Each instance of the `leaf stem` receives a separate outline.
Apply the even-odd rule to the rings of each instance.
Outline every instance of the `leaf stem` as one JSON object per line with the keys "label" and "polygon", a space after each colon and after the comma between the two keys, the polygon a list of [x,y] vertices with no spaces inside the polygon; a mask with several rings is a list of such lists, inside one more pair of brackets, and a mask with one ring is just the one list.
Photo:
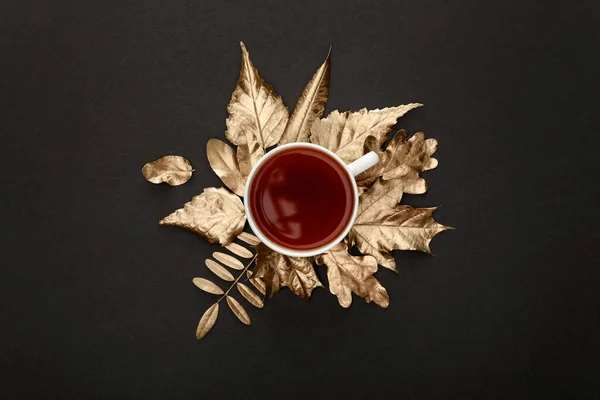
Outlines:
{"label": "leaf stem", "polygon": [[217,303],[219,303],[222,299],[226,297],[231,290],[238,281],[241,278],[256,259],[258,255],[259,254],[255,254],[254,256],[241,272],[239,276],[232,283],[226,292],[218,299]]}

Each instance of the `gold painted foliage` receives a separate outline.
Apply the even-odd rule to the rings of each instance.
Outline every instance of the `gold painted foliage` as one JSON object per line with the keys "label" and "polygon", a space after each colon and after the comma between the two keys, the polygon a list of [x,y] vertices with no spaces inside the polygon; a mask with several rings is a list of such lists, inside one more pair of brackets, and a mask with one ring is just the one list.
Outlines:
{"label": "gold painted foliage", "polygon": [[182,156],[165,156],[157,160],[145,164],[142,170],[142,173],[147,180],[152,183],[157,184],[165,182],[171,186],[177,186],[182,185],[188,181],[191,178],[193,170],[189,161]]}
{"label": "gold painted foliage", "polygon": [[[224,250],[215,252],[204,263],[212,273],[226,283],[227,290],[207,278],[194,278],[193,283],[201,290],[221,297],[201,316],[196,333],[198,339],[203,338],[213,327],[218,317],[220,300],[226,299],[229,308],[242,323],[249,325],[251,321],[246,309],[231,293],[234,287],[247,302],[258,308],[264,307],[264,300],[285,287],[307,301],[315,288],[323,287],[314,269],[313,262],[326,266],[330,293],[335,294],[341,307],[350,307],[353,293],[384,308],[389,306],[389,294],[374,275],[379,265],[397,272],[392,250],[417,250],[431,253],[429,245],[434,236],[450,227],[439,224],[433,218],[434,208],[417,209],[399,204],[404,193],[421,194],[426,192],[427,184],[420,173],[436,168],[438,161],[433,157],[438,142],[419,132],[408,138],[405,130],[398,131],[387,146],[383,148],[393,127],[401,116],[423,104],[413,103],[381,109],[340,112],[336,110],[323,117],[328,98],[330,77],[330,52],[302,91],[291,114],[281,98],[261,76],[251,60],[245,45],[241,43],[242,58],[239,78],[228,105],[225,136],[232,145],[217,139],[208,140],[206,152],[211,167],[227,188],[208,188],[178,210],[161,220],[160,224],[180,227],[195,232],[212,243],[220,243]],[[270,147],[295,142],[311,142],[331,150],[348,164],[370,151],[378,152],[380,162],[356,178],[361,193],[357,218],[347,238],[331,250],[313,259],[289,257],[271,250],[250,233],[242,232],[247,219],[240,197],[244,196],[246,181],[251,169]],[[168,156],[143,166],[144,177],[154,183],[183,184],[189,179],[193,170],[189,162],[181,157]],[[353,256],[350,252],[355,246],[363,256]]]}
{"label": "gold painted foliage", "polygon": [[194,197],[180,209],[162,219],[159,223],[163,225],[177,226],[196,233],[203,237],[211,243],[219,243],[223,245],[227,245],[242,231],[246,221],[246,217],[243,205],[240,198],[223,188],[206,188],[203,193]]}
{"label": "gold painted foliage", "polygon": [[316,260],[317,264],[327,266],[327,274],[330,292],[337,296],[340,305],[345,308],[350,307],[352,300],[352,292],[363,298],[368,303],[373,302],[383,308],[387,308],[389,304],[389,297],[386,290],[373,275],[378,270],[377,260],[371,256],[353,256],[348,253],[348,248],[347,243],[342,242],[328,252],[318,256]]}
{"label": "gold painted foliage", "polygon": [[380,148],[385,141],[387,134],[396,123],[398,119],[409,111],[423,105],[418,103],[412,103],[389,108],[372,110],[363,109],[356,112],[349,111],[341,113],[336,110],[330,113],[326,118],[315,120],[312,125],[310,139],[312,143],[325,147],[335,153],[345,161],[349,163],[364,155],[364,143],[369,136],[375,137]]}
{"label": "gold painted foliage", "polygon": [[[209,279],[197,277],[193,279],[194,285],[206,293],[220,296],[216,302],[206,310],[200,320],[196,330],[196,339],[202,339],[214,326],[218,317],[220,301],[225,299],[229,308],[240,321],[246,325],[251,325],[250,316],[242,304],[231,294],[231,290],[236,287],[240,295],[252,305],[261,309],[264,305],[263,297],[265,293],[263,279],[249,277],[245,280],[253,284],[261,294],[260,295],[239,280],[244,277],[251,274],[250,268],[255,262],[257,257],[254,251],[238,243],[232,242],[224,248],[230,251],[233,255],[221,252],[213,252],[213,259],[205,259],[205,266],[218,277],[228,283],[228,287],[226,291]],[[251,234],[243,232],[236,237],[239,241],[251,246],[260,243],[257,237]],[[235,270],[236,278],[226,267]],[[245,266],[238,258],[247,260]]]}
{"label": "gold painted foliage", "polygon": [[242,60],[239,79],[228,106],[229,116],[226,121],[227,129],[225,135],[229,141],[237,145],[247,145],[250,162],[252,166],[263,156],[266,149],[278,143],[283,133],[289,118],[289,112],[282,99],[269,84],[265,82],[253,64],[244,44],[240,43],[242,54]]}
{"label": "gold painted foliage", "polygon": [[403,192],[411,194],[421,194],[426,192],[427,188],[425,180],[420,177],[420,173],[435,168],[438,164],[437,160],[431,156],[437,150],[437,141],[433,139],[425,139],[423,132],[419,132],[406,141],[407,130],[399,130],[387,146],[386,150],[382,153],[374,137],[369,138],[365,144],[365,151],[375,151],[379,153],[380,163],[357,176],[357,183],[360,188],[367,189],[380,177],[384,180],[401,179]]}
{"label": "gold painted foliage", "polygon": [[255,247],[258,255],[257,261],[257,265],[252,276],[256,278],[263,278],[266,285],[267,298],[270,298],[283,287],[287,286],[292,292],[308,301],[314,289],[318,287],[323,287],[313,267],[313,262],[312,258],[303,258],[286,256],[272,250],[262,243]]}
{"label": "gold painted foliage", "polygon": [[357,218],[349,234],[349,243],[357,247],[362,253],[374,256],[380,265],[397,272],[395,262],[391,250],[420,250],[431,254],[429,243],[436,234],[451,228],[435,222],[432,215],[436,208],[417,209],[404,205],[398,205],[403,193],[402,179],[385,181],[378,180],[369,190],[361,195]]}

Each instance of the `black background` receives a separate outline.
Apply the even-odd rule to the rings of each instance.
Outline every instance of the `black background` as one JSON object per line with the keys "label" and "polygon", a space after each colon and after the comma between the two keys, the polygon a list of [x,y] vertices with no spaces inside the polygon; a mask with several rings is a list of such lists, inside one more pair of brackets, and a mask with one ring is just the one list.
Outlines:
{"label": "black background", "polygon": [[[1,389],[5,398],[347,398],[598,398],[600,394],[598,219],[597,210],[599,112],[600,2],[588,2],[296,1],[72,1],[3,1],[0,7],[0,43],[2,266]],[[316,289],[309,304],[284,290],[264,310],[251,309],[252,327],[245,327],[224,308],[213,331],[200,343],[193,337],[198,319],[214,298],[191,285],[194,276],[210,276],[202,262],[216,249],[189,232],[156,224],[158,220],[182,205],[205,187],[221,185],[208,166],[204,148],[209,137],[223,138],[227,105],[240,70],[239,40],[244,40],[258,69],[290,107],[332,44],[332,75],[328,111],[391,106],[416,101],[426,105],[402,118],[398,126],[439,139],[439,168],[424,174],[431,188],[426,195],[404,197],[403,203],[421,207],[442,205],[435,218],[458,229],[440,234],[431,244],[436,256],[407,252],[395,253],[401,276],[382,269],[377,275],[389,292],[392,304],[385,311],[356,297],[350,310],[342,309],[328,290]],[[197,170],[190,182],[177,188],[147,184],[140,172],[144,163],[169,153],[188,157]]]}

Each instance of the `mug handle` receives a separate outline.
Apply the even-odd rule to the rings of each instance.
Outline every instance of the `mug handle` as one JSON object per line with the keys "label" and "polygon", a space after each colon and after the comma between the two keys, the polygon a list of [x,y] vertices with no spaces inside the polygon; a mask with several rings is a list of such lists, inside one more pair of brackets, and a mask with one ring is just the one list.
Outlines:
{"label": "mug handle", "polygon": [[361,173],[374,166],[379,162],[379,157],[375,151],[371,151],[346,166],[351,174],[355,177]]}

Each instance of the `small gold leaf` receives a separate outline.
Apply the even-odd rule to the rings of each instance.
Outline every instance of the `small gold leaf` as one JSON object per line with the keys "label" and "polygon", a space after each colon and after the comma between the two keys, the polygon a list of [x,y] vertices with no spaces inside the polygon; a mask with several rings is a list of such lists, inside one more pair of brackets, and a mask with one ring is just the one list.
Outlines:
{"label": "small gold leaf", "polygon": [[191,201],[185,204],[183,208],[176,211],[159,222],[162,225],[177,226],[196,233],[206,239],[211,243],[218,242],[223,245],[229,244],[236,236],[242,232],[246,219],[243,205],[239,197],[222,188],[206,188],[202,194],[193,197]]}
{"label": "small gold leaf", "polygon": [[144,177],[150,182],[156,184],[164,182],[172,186],[178,186],[184,184],[191,178],[193,170],[189,161],[183,157],[179,156],[166,156],[156,160],[145,164],[142,170]]}
{"label": "small gold leaf", "polygon": [[348,237],[350,245],[355,245],[362,253],[374,256],[379,264],[397,272],[394,259],[391,254],[391,250],[418,250],[430,253],[429,243],[438,233],[451,228],[435,222],[432,215],[436,208],[418,209],[398,204],[402,195],[402,180],[383,181],[379,180],[366,192],[361,195],[357,217]]}
{"label": "small gold leaf", "polygon": [[222,289],[212,282],[206,279],[196,277],[198,278],[193,278],[193,283],[200,289],[204,291],[212,294],[219,295],[224,294],[224,291]]}
{"label": "small gold leaf", "polygon": [[[380,163],[357,176],[357,186],[365,188],[369,188],[380,175],[385,180],[398,179],[402,180],[403,192],[413,194],[421,194],[426,192],[427,188],[425,180],[419,176],[421,172],[433,169],[438,165],[437,159],[430,157],[437,150],[437,142],[434,138],[425,140],[423,132],[419,132],[414,135],[408,140],[406,140],[406,130],[399,130],[389,144],[384,153],[380,153]],[[365,143],[368,150],[372,150],[373,144],[370,139],[375,139],[370,136]]]}
{"label": "small gold leaf", "polygon": [[252,278],[252,272],[248,270],[247,272],[247,276],[250,282],[263,296],[266,295],[266,286],[264,280],[260,278]]}
{"label": "small gold leaf", "polygon": [[237,283],[237,286],[238,290],[247,301],[253,305],[258,308],[263,308],[264,304],[261,298],[251,289],[247,286],[242,283]]}
{"label": "small gold leaf", "polygon": [[228,188],[237,195],[243,197],[245,189],[245,180],[240,171],[235,151],[227,144],[217,139],[210,139],[207,144],[207,155],[210,165],[214,171]]}
{"label": "small gold leaf", "polygon": [[254,66],[244,44],[240,42],[242,53],[242,60],[239,79],[232,95],[228,108],[229,116],[226,121],[227,129],[225,134],[227,139],[237,145],[248,145],[248,152],[251,164],[253,166],[264,153],[265,149],[278,143],[288,121],[289,113],[280,96],[276,94],[273,88],[263,80],[258,71]]}
{"label": "small gold leaf", "polygon": [[389,296],[386,290],[373,275],[378,270],[377,261],[373,256],[364,256],[360,257],[349,255],[347,243],[340,243],[329,251],[317,257],[316,262],[321,265],[326,264],[330,292],[337,296],[340,305],[345,308],[349,307],[352,302],[352,292],[365,299],[367,303],[373,302],[383,308],[387,308],[389,304]]}
{"label": "small gold leaf", "polygon": [[244,266],[240,261],[233,257],[227,254],[219,252],[215,252],[211,255],[217,260],[229,267],[238,270],[243,270]]}
{"label": "small gold leaf", "polygon": [[325,61],[315,73],[304,89],[299,98],[287,124],[279,144],[284,144],[298,142],[309,142],[310,128],[314,120],[322,117],[327,103],[330,78],[330,50]]}
{"label": "small gold leaf", "polygon": [[234,281],[234,276],[224,267],[215,261],[211,259],[206,259],[205,262],[206,266],[216,275],[222,279],[226,281]]}
{"label": "small gold leaf", "polygon": [[198,326],[196,330],[196,338],[199,340],[206,336],[207,333],[211,330],[215,323],[218,317],[219,307],[218,302],[209,307],[206,311],[201,318],[199,322]]}
{"label": "small gold leaf", "polygon": [[330,113],[326,118],[315,120],[311,127],[311,142],[324,147],[334,152],[346,162],[352,162],[364,154],[364,143],[369,136],[373,136],[378,140],[379,148],[385,142],[387,134],[396,123],[398,119],[409,111],[423,105],[418,103],[413,103],[384,109],[369,110],[363,109],[356,112],[349,111],[342,113],[336,110]]}
{"label": "small gold leaf", "polygon": [[263,244],[259,244],[256,248],[258,256],[255,269],[252,276],[256,278],[263,278],[265,282],[267,294],[269,298],[279,291],[282,287],[287,286],[292,292],[308,301],[313,290],[318,287],[323,287],[316,274],[312,264],[312,258],[289,257],[276,252],[272,250]]}
{"label": "small gold leaf", "polygon": [[255,246],[262,242],[254,235],[246,232],[241,232],[237,237],[237,238],[246,243],[252,246]]}
{"label": "small gold leaf", "polygon": [[230,296],[226,296],[228,305],[232,311],[239,320],[246,325],[250,325],[251,321],[249,316],[248,314],[241,304],[234,298]]}
{"label": "small gold leaf", "polygon": [[232,242],[228,245],[224,247],[228,249],[228,250],[242,258],[251,258],[253,257],[253,253],[246,248],[237,244]]}

